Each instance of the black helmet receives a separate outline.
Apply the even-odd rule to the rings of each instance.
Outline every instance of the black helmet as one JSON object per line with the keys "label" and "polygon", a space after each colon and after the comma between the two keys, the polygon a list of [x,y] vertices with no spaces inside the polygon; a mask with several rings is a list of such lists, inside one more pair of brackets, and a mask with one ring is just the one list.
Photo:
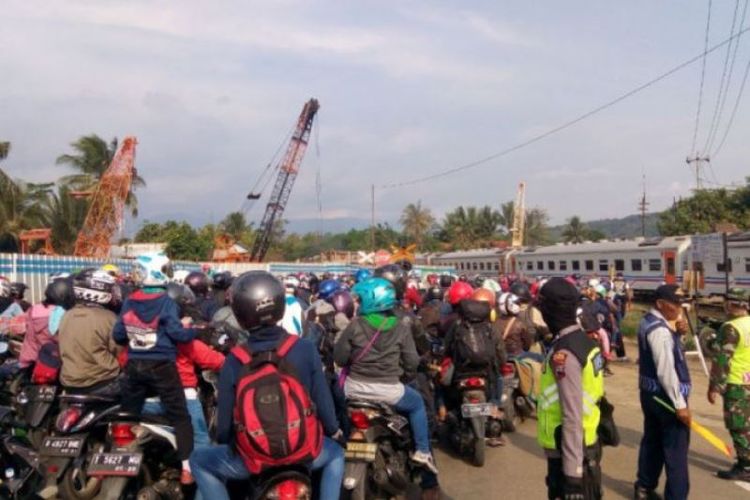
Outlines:
{"label": "black helmet", "polygon": [[10,284],[10,296],[15,299],[21,300],[24,298],[25,292],[28,287],[24,283],[20,282],[14,282]]}
{"label": "black helmet", "polygon": [[439,287],[432,287],[427,290],[425,297],[425,301],[442,301],[444,297],[444,290]]}
{"label": "black helmet", "polygon": [[73,276],[73,281],[74,293],[77,301],[106,305],[110,304],[112,300],[115,282],[111,275],[104,271],[93,268],[87,268]]}
{"label": "black helmet", "polygon": [[439,284],[441,288],[446,289],[450,287],[453,284],[454,280],[453,276],[446,274],[444,274],[440,276],[439,280]]}
{"label": "black helmet", "polygon": [[214,289],[223,290],[227,290],[231,286],[233,279],[232,274],[228,271],[225,271],[214,274],[212,278],[212,285]]}
{"label": "black helmet", "polygon": [[379,267],[374,270],[374,276],[382,278],[392,283],[395,289],[398,300],[399,299],[403,298],[406,286],[405,273],[401,266],[394,264],[389,264]]}
{"label": "black helmet", "polygon": [[60,306],[67,310],[72,308],[75,303],[75,296],[73,288],[73,281],[69,278],[58,278],[51,281],[47,286],[45,290],[45,300],[48,304]]}
{"label": "black helmet", "polygon": [[234,280],[232,288],[231,308],[240,326],[247,330],[251,330],[263,326],[275,325],[283,317],[286,303],[284,285],[267,271],[251,271],[243,274]]}
{"label": "black helmet", "polygon": [[205,273],[198,271],[193,271],[188,274],[185,279],[184,283],[197,295],[204,295],[208,293],[209,286],[209,282],[208,278]]}
{"label": "black helmet", "polygon": [[473,279],[473,287],[478,288],[482,287],[486,279],[484,276],[477,274]]}
{"label": "black helmet", "polygon": [[169,297],[170,297],[181,306],[188,304],[194,304],[196,299],[194,294],[188,286],[172,282],[167,285],[166,292]]}
{"label": "black helmet", "polygon": [[510,286],[510,292],[517,296],[521,303],[532,303],[532,295],[529,286],[525,282],[517,281]]}

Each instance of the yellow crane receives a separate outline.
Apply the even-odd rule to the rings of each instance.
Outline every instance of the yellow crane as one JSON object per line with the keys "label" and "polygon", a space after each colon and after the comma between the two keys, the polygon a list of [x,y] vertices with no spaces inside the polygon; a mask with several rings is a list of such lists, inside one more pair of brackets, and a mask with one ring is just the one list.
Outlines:
{"label": "yellow crane", "polygon": [[525,233],[525,220],[526,216],[525,207],[525,182],[521,181],[518,186],[516,200],[514,205],[513,220],[513,225],[511,230],[512,236],[512,248],[519,248],[523,246]]}

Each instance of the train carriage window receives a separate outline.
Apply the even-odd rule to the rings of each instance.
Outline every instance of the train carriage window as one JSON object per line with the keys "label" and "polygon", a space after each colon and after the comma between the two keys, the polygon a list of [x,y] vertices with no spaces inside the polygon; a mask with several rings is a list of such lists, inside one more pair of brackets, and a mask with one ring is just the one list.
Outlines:
{"label": "train carriage window", "polygon": [[746,273],[750,273],[750,258],[745,257],[745,271]]}
{"label": "train carriage window", "polygon": [[562,271],[566,271],[567,269],[567,261],[559,261],[559,270]]}
{"label": "train carriage window", "polygon": [[494,264],[494,268],[495,270],[499,270],[499,262],[495,262]]}
{"label": "train carriage window", "polygon": [[608,260],[604,259],[605,260],[599,260],[598,268],[600,272],[608,272],[609,270],[609,265]]}
{"label": "train carriage window", "polygon": [[625,270],[625,263],[624,259],[615,259],[614,263],[615,267],[615,271],[619,271],[621,272]]}
{"label": "train carriage window", "polygon": [[585,270],[588,271],[593,271],[594,269],[594,264],[593,260],[586,260],[585,263]]}
{"label": "train carriage window", "polygon": [[555,270],[555,262],[553,261],[548,261],[548,269],[551,270]]}
{"label": "train carriage window", "polygon": [[477,262],[472,262],[472,270],[477,270]]}
{"label": "train carriage window", "polygon": [[[526,270],[531,271],[533,270],[533,262],[529,261],[526,264]],[[750,265],[749,263],[748,265]]]}
{"label": "train carriage window", "polygon": [[577,271],[581,270],[580,269],[580,261],[578,260],[574,260],[570,263],[572,263],[572,270]]}
{"label": "train carriage window", "polygon": [[480,270],[484,271],[485,267],[485,266],[484,262],[480,262],[479,265],[479,270]]}
{"label": "train carriage window", "polygon": [[722,262],[718,262],[716,266],[717,272],[732,272],[732,263],[731,259],[727,259],[728,265],[728,269],[724,270],[726,266]]}
{"label": "train carriage window", "polygon": [[631,259],[631,270],[635,272],[639,272],[642,271],[642,261],[639,259]]}
{"label": "train carriage window", "polygon": [[543,261],[537,261],[537,270],[543,270],[544,268],[544,266]]}
{"label": "train carriage window", "polygon": [[661,259],[649,259],[648,263],[649,265],[649,271],[661,271]]}

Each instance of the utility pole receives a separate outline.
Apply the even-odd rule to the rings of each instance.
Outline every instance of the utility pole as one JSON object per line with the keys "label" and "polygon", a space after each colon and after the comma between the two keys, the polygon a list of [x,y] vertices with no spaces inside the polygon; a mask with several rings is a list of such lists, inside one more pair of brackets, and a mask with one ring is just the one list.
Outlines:
{"label": "utility pole", "polygon": [[691,168],[693,163],[695,164],[696,190],[702,189],[701,173],[701,169],[704,162],[710,162],[710,158],[711,157],[707,156],[702,157],[697,154],[693,157],[687,157],[686,162]]}
{"label": "utility pole", "polygon": [[643,187],[642,196],[638,206],[640,212],[641,222],[641,232],[643,237],[645,237],[646,230],[645,228],[645,224],[647,209],[649,205],[646,198],[646,178],[644,173],[643,176]]}
{"label": "utility pole", "polygon": [[375,187],[373,183],[371,186],[371,220],[370,235],[371,251],[374,252],[376,251],[375,246]]}

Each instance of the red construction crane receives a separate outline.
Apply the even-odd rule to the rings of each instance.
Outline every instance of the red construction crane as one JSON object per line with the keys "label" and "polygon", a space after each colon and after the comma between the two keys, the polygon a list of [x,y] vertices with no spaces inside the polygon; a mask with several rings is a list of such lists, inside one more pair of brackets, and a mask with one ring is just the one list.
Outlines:
{"label": "red construction crane", "polygon": [[134,165],[136,141],[135,137],[129,136],[124,139],[120,148],[107,169],[102,176],[94,192],[84,225],[78,236],[75,246],[74,255],[104,259],[108,258],[112,238],[122,226],[125,204],[130,188],[135,169]]}
{"label": "red construction crane", "polygon": [[[310,99],[305,105],[299,117],[293,134],[284,156],[279,165],[279,172],[275,184],[259,227],[259,231],[255,239],[251,253],[251,261],[262,262],[270,246],[275,221],[281,217],[287,203],[302,160],[306,150],[314,118],[319,108],[319,102],[315,99]],[[257,199],[259,195],[251,193],[248,197],[252,199]]]}

